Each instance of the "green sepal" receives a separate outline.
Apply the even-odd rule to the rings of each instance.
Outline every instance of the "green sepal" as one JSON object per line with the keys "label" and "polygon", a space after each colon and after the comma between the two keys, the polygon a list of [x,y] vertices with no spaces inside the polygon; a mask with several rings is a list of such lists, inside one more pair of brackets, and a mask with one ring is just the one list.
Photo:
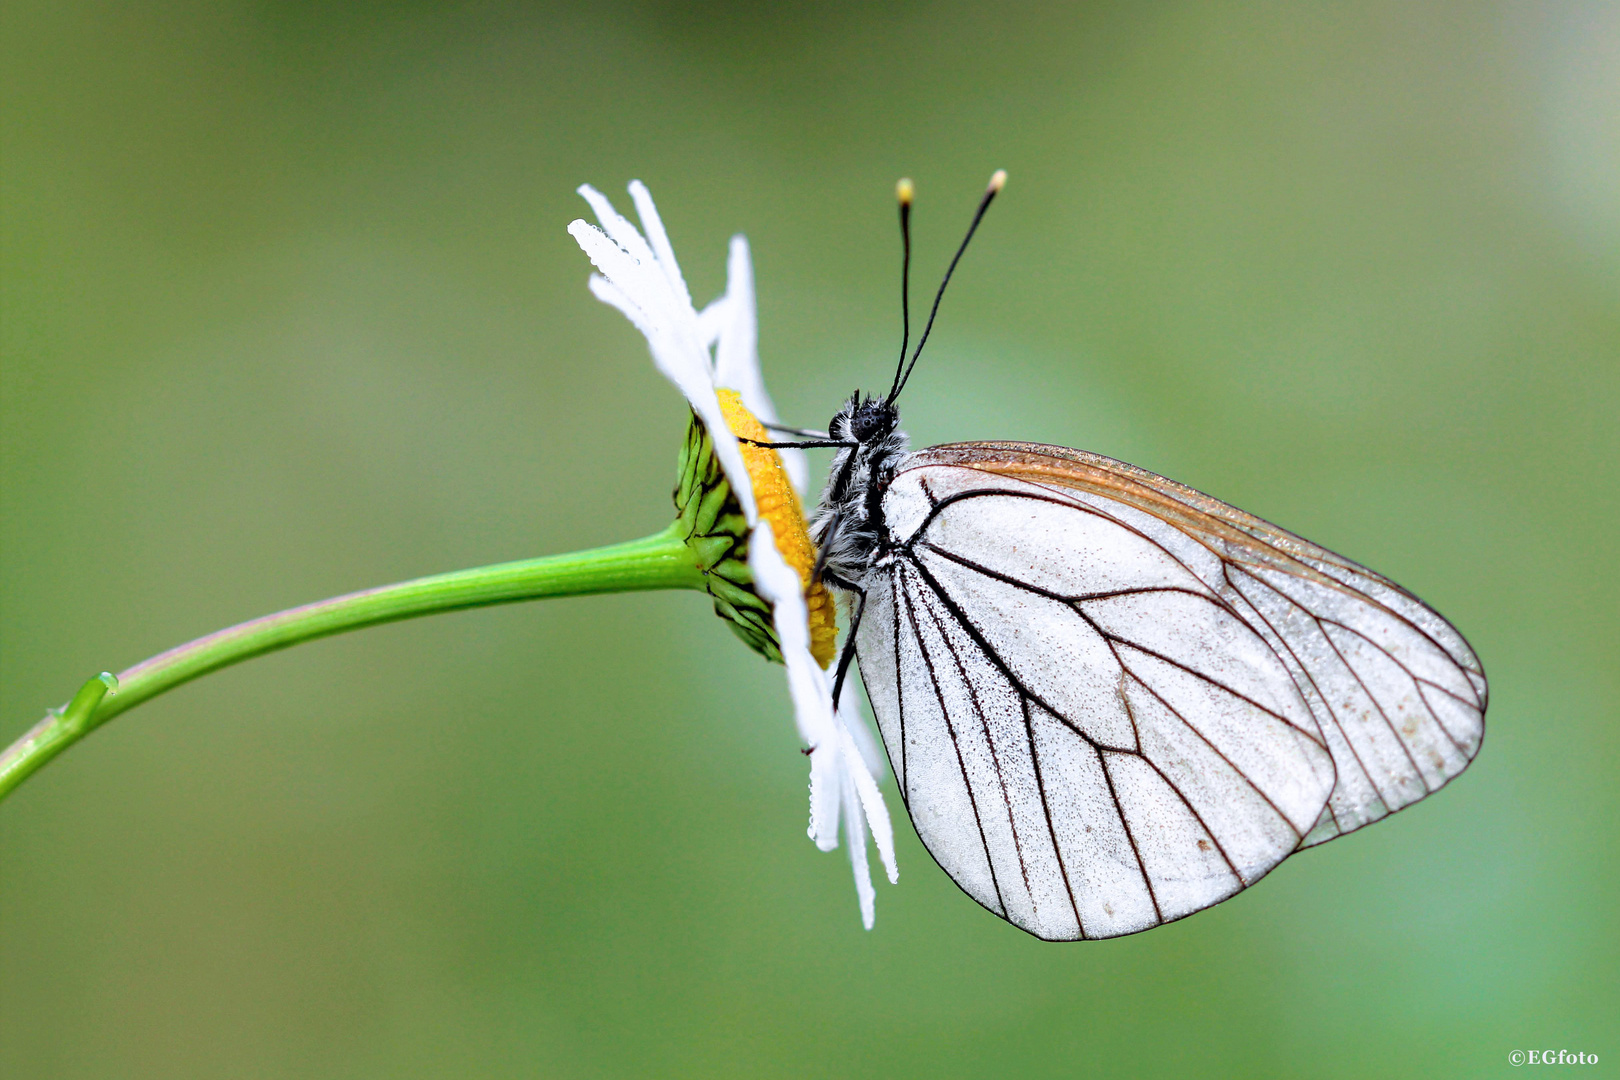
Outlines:
{"label": "green sepal", "polygon": [[748,563],[749,526],[716,455],[712,438],[699,416],[693,411],[678,462],[677,481],[673,494],[677,514],[676,525],[695,555],[716,612],[747,645],[768,660],[783,663],[780,645],[772,624],[772,606],[754,591],[754,579]]}

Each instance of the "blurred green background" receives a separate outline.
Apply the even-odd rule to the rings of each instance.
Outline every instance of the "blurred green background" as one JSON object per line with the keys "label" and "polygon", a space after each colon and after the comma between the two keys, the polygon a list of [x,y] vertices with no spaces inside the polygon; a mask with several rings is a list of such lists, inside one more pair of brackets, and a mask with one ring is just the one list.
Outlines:
{"label": "blurred green background", "polygon": [[586,292],[587,262],[564,231],[586,180],[617,198],[635,176],[652,186],[700,303],[722,288],[726,237],[746,231],[756,252],[764,366],[785,417],[815,425],[853,388],[886,381],[897,332],[893,180],[915,177],[919,280],[934,281],[993,167],[1012,177],[958,278],[906,406],[915,442],[1014,437],[1096,449],[1188,482],[1389,573],[1454,619],[1482,656],[1494,690],[1483,754],[1451,789],[1395,818],[1291,861],[1253,891],[1182,923],[1112,942],[1054,947],[1024,936],[958,893],[900,820],[900,886],[880,885],[876,931],[861,931],[847,860],[805,840],[806,778],[781,674],[744,650],[694,593],[588,598],[445,616],[314,644],[214,676],[117,720],[0,806],[0,1070],[6,1077],[825,1076],[1492,1076],[1515,1048],[1569,1048],[1620,1062],[1620,752],[1620,8],[1577,4],[1139,5],[39,3],[6,0],[3,23],[3,513],[0,735],[9,741],[86,678],[240,619],[372,583],[635,537],[663,527],[685,410],[626,321]]}

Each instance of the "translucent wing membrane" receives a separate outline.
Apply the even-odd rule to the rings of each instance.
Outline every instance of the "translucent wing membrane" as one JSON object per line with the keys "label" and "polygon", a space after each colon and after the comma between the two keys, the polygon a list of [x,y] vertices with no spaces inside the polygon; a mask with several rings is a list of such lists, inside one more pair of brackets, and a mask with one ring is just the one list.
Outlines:
{"label": "translucent wing membrane", "polygon": [[892,549],[864,582],[868,601],[857,644],[861,669],[900,785],[920,836],[946,871],[981,904],[1047,940],[1107,937],[1138,931],[1210,906],[1252,883],[1297,849],[1357,828],[1430,793],[1466,767],[1480,745],[1485,699],[1484,673],[1460,635],[1428,608],[1389,581],[1227,505],[1122,463],[1076,451],[1025,444],[962,444],[913,454],[883,500]]}

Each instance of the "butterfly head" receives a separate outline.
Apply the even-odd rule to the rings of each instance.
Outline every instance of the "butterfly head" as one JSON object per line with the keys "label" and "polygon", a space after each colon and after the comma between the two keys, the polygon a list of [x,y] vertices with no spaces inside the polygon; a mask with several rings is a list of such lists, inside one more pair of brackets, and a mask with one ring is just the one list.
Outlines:
{"label": "butterfly head", "polygon": [[862,444],[869,444],[885,439],[897,429],[899,417],[897,408],[887,397],[865,398],[857,391],[841,408],[829,424],[829,430],[835,438]]}

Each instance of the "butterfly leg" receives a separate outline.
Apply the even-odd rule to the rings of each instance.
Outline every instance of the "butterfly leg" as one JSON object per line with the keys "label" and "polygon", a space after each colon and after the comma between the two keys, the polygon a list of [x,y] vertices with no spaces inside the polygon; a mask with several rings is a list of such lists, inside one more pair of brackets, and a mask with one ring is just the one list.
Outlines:
{"label": "butterfly leg", "polygon": [[816,560],[813,565],[810,579],[812,583],[824,581],[852,591],[860,591],[854,587],[842,584],[842,579],[834,575],[828,575],[825,570],[830,554],[837,545],[836,536],[842,514],[840,510],[834,509],[828,518],[825,526],[820,529],[818,535],[812,535],[819,543]]}
{"label": "butterfly leg", "polygon": [[840,653],[832,694],[835,710],[836,710],[851,661],[855,658],[856,640],[867,597],[866,590],[855,584],[837,575],[827,574],[823,579],[826,583],[849,592],[855,593],[858,599],[851,620],[850,629],[843,648]]}

